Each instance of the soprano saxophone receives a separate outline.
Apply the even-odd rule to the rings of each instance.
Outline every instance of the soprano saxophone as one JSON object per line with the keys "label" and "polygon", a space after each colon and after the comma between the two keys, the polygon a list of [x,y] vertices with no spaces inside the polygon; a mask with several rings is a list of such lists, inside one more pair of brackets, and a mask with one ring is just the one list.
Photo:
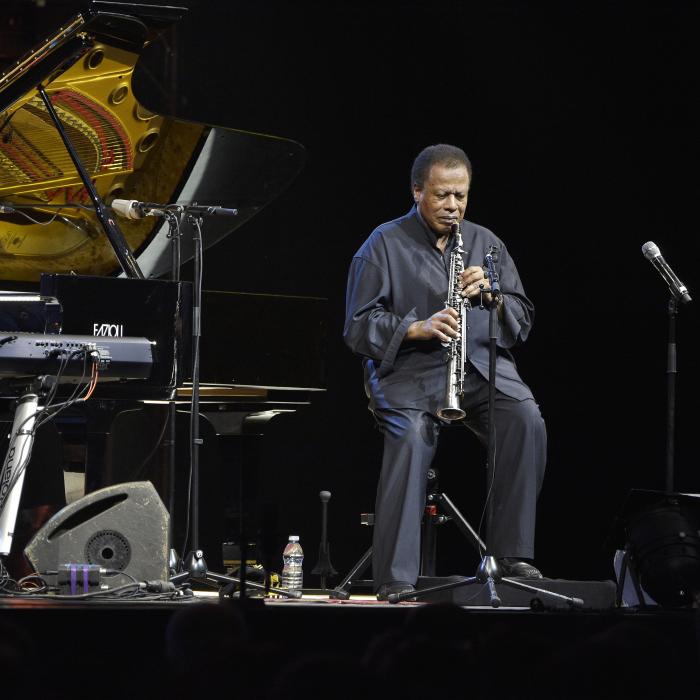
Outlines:
{"label": "soprano saxophone", "polygon": [[445,306],[454,308],[458,314],[458,333],[456,337],[447,342],[441,344],[448,349],[447,368],[447,385],[444,403],[437,413],[440,418],[449,421],[462,420],[466,414],[460,405],[464,390],[467,337],[467,312],[471,307],[470,301],[465,297],[461,296],[460,280],[462,271],[464,270],[462,240],[459,224],[452,224],[452,233],[455,237],[455,246],[450,257],[450,265],[448,295]]}

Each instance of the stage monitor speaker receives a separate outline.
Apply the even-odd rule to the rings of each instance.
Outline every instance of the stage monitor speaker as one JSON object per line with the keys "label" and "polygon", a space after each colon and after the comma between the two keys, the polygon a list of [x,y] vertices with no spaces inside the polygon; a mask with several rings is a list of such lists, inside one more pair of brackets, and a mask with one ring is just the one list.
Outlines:
{"label": "stage monitor speaker", "polygon": [[59,511],[40,529],[25,548],[24,553],[35,570],[52,585],[56,585],[56,574],[59,566],[66,564],[84,564],[97,565],[115,573],[103,575],[101,584],[109,589],[134,581],[169,580],[168,560],[169,546],[168,538],[169,514],[151,482],[139,481],[109,486],[88,494]]}

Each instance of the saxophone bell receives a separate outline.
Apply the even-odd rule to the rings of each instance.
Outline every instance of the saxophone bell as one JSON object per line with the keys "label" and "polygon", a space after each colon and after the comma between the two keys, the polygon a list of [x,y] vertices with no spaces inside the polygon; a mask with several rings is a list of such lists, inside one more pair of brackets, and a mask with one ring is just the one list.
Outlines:
{"label": "saxophone bell", "polygon": [[437,414],[441,418],[446,421],[458,421],[463,420],[466,416],[466,412],[462,408],[458,406],[446,406],[440,409]]}

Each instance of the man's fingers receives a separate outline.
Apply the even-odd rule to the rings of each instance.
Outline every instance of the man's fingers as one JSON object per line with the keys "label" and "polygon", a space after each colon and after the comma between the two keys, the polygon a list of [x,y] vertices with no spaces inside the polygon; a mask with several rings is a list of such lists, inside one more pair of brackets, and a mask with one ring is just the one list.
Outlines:
{"label": "man's fingers", "polygon": [[448,341],[457,336],[458,334],[457,330],[458,326],[457,322],[449,316],[445,316],[445,319],[449,319],[450,323],[444,322],[433,316],[430,320],[426,327],[427,332],[443,341]]}
{"label": "man's fingers", "polygon": [[447,336],[452,337],[457,337],[457,331],[458,325],[455,320],[450,318],[451,321],[453,321],[453,324],[444,323],[440,326],[437,327],[438,332],[440,332],[444,340]]}
{"label": "man's fingers", "polygon": [[453,338],[457,337],[457,333],[455,330],[445,326],[443,330],[435,329],[436,334],[439,339],[444,342],[450,342]]}
{"label": "man's fingers", "polygon": [[481,292],[488,293],[491,291],[487,281],[482,280],[480,281],[474,282],[464,287],[461,293],[461,296],[466,297],[471,297],[476,295]]}
{"label": "man's fingers", "polygon": [[464,285],[466,285],[477,281],[487,279],[483,268],[476,266],[470,266],[463,271],[461,275],[461,280]]}
{"label": "man's fingers", "polygon": [[432,315],[429,319],[422,324],[422,331],[425,338],[435,337],[444,342],[448,342],[458,335],[459,321],[459,315],[452,307],[447,307]]}
{"label": "man's fingers", "polygon": [[450,317],[454,318],[455,320],[459,318],[459,315],[457,311],[452,307],[446,307],[443,312],[439,312],[439,313],[443,313],[447,312],[448,313]]}
{"label": "man's fingers", "polygon": [[458,316],[455,310],[451,308],[449,310],[453,313],[449,315],[443,314],[440,317],[440,322],[448,328],[452,329],[456,329],[459,327]]}
{"label": "man's fingers", "polygon": [[461,296],[470,298],[476,296],[482,291],[486,293],[490,292],[488,276],[482,267],[475,266],[471,266],[463,272],[461,279],[462,290],[461,291]]}

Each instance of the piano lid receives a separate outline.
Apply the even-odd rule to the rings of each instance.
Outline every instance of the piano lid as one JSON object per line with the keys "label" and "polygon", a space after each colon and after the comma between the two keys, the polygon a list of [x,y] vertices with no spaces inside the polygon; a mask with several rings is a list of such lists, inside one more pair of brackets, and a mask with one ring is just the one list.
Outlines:
{"label": "piano lid", "polygon": [[[239,210],[236,217],[208,217],[203,227],[204,247],[210,247],[246,222],[282,192],[298,174],[304,163],[304,148],[292,140],[190,121],[150,112],[134,94],[131,80],[141,53],[159,32],[185,15],[187,8],[96,1],[0,74],[0,280],[37,281],[42,273],[69,273],[111,276],[121,271],[112,243],[105,234],[85,187],[37,90],[42,85],[100,197],[108,206],[115,198],[150,202],[222,206]],[[158,277],[170,271],[170,245],[164,220],[149,216],[139,220],[115,218],[145,277]],[[189,235],[182,238],[181,262],[189,260],[194,252]]]}

